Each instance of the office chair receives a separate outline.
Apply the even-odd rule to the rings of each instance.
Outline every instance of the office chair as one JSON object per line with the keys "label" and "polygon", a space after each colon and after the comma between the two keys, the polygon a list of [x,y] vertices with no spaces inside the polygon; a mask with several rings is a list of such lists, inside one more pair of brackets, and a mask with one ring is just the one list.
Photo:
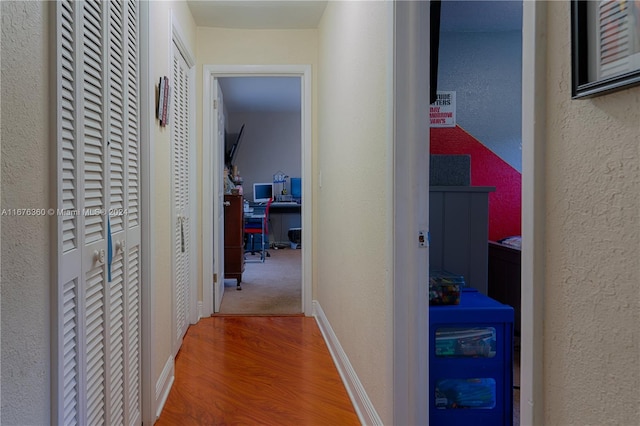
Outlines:
{"label": "office chair", "polygon": [[[247,240],[245,250],[245,261],[246,259],[246,253],[250,253],[254,256],[256,252],[260,252],[260,262],[264,262],[266,257],[271,257],[267,250],[267,245],[265,240],[268,236],[268,232],[269,212],[272,199],[267,202],[264,212],[264,216],[260,222],[252,221],[245,221],[244,230]],[[257,234],[261,236],[260,247],[259,251],[255,249],[255,238]],[[256,211],[256,207],[254,207],[254,215]]]}

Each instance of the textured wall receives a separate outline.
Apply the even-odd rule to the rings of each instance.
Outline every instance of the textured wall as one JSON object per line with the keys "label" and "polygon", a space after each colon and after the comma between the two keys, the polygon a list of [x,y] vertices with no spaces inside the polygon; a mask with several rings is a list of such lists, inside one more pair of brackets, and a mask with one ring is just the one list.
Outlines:
{"label": "textured wall", "polygon": [[384,424],[392,424],[391,389],[388,381],[392,350],[388,329],[391,322],[389,303],[393,258],[389,255],[391,218],[386,214],[393,198],[388,181],[392,173],[390,153],[390,121],[389,99],[391,80],[392,53],[390,48],[391,8],[384,2],[329,2],[319,28],[320,49],[318,78],[320,82],[318,118],[319,128],[318,153],[317,223],[318,229],[316,233],[318,278],[316,296]]}
{"label": "textured wall", "polygon": [[[1,252],[2,257],[1,336],[2,415],[0,421],[4,425],[41,425],[50,423],[50,264],[50,218],[46,216],[28,217],[3,216]],[[56,158],[48,120],[51,106],[48,80],[51,72],[47,48],[49,25],[47,14],[54,3],[44,2],[2,2],[1,3],[2,33],[1,56],[2,72],[1,76],[2,209],[49,208],[49,184],[50,158]]]}
{"label": "textured wall", "polygon": [[430,150],[431,154],[468,154],[471,158],[471,185],[478,186],[494,186],[496,191],[489,193],[489,221],[488,225],[489,239],[494,241],[511,236],[521,235],[521,201],[522,179],[521,174],[490,150],[483,144],[458,126],[454,128],[431,128]]}
{"label": "textured wall", "polygon": [[443,32],[440,41],[438,84],[438,90],[456,91],[457,114],[457,123],[519,172],[522,164],[521,138],[522,48],[522,37],[519,31],[504,31],[502,32],[467,32],[463,33]]}
{"label": "textured wall", "polygon": [[640,243],[640,87],[587,100],[570,100],[570,81],[569,6],[564,2],[548,2],[547,128],[546,161],[547,243],[544,332],[544,371],[545,423],[549,425],[637,425],[640,418]]}

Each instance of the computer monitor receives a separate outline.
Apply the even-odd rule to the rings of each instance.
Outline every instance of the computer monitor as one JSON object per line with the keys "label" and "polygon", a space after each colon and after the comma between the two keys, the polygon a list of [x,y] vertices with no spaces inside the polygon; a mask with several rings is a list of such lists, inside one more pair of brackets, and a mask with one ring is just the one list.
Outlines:
{"label": "computer monitor", "polygon": [[300,200],[302,197],[302,195],[301,178],[297,178],[295,177],[290,179],[291,185],[291,195],[294,200]]}
{"label": "computer monitor", "polygon": [[273,198],[273,183],[253,183],[253,201],[256,203],[265,203],[269,201],[269,200]]}

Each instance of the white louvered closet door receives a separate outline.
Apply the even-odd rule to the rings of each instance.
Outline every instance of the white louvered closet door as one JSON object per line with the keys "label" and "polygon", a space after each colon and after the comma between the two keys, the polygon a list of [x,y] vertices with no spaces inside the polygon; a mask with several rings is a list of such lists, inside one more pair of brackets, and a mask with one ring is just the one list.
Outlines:
{"label": "white louvered closet door", "polygon": [[174,265],[176,344],[173,352],[177,353],[189,324],[189,308],[191,275],[190,260],[190,210],[189,155],[190,151],[189,106],[189,72],[187,64],[175,43],[173,53],[172,97],[171,95],[172,113],[171,132],[173,168],[172,173],[173,188],[174,246]]}
{"label": "white louvered closet door", "polygon": [[138,47],[139,21],[138,3],[133,1],[87,2],[59,1],[57,7],[58,90],[57,127],[58,163],[57,176],[58,285],[56,309],[58,349],[55,356],[55,423],[67,425],[141,424],[141,338],[139,184],[139,81]]}

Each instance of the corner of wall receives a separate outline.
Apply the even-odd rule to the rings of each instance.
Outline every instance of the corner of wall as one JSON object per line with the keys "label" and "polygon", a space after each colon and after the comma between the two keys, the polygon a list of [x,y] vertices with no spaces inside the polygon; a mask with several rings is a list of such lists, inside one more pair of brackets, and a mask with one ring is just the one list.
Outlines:
{"label": "corner of wall", "polygon": [[375,409],[356,373],[339,341],[318,301],[314,299],[313,304],[313,314],[322,333],[324,339],[349,396],[353,404],[358,417],[363,425],[383,425],[382,421]]}

